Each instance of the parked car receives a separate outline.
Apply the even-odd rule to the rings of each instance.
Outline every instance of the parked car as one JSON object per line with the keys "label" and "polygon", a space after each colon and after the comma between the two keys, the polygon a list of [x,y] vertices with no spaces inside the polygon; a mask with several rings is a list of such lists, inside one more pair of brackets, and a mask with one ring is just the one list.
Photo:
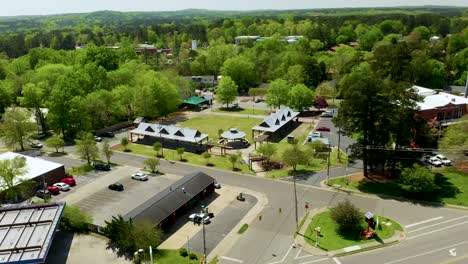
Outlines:
{"label": "parked car", "polygon": [[39,190],[37,191],[36,192],[36,196],[43,199],[47,199],[51,198],[51,193],[49,191],[45,190]]}
{"label": "parked car", "polygon": [[102,140],[102,138],[97,136],[94,136],[95,141],[97,142],[101,142]]}
{"label": "parked car", "polygon": [[76,186],[76,182],[74,178],[72,177],[74,176],[69,175],[67,176],[66,177],[61,179],[60,182],[67,184],[71,186]]}
{"label": "parked car", "polygon": [[322,111],[321,117],[333,117],[333,112],[329,111],[324,111],[323,113]]}
{"label": "parked car", "polygon": [[321,132],[317,132],[315,131],[311,133],[310,136],[312,137],[316,137],[320,138],[322,136]]}
{"label": "parked car", "polygon": [[441,162],[438,158],[434,157],[427,156],[425,159],[426,162],[433,166],[438,167],[442,166],[443,165],[442,160]]}
{"label": "parked car", "polygon": [[118,191],[122,191],[124,190],[124,186],[122,184],[118,183],[115,183],[110,185],[107,187],[111,190]]}
{"label": "parked car", "polygon": [[451,164],[451,160],[450,160],[443,155],[441,154],[437,154],[439,155],[435,155],[435,158],[439,159],[443,164],[443,165],[450,166]]}
{"label": "parked car", "polygon": [[115,136],[113,132],[109,131],[110,132],[106,132],[100,135],[103,137],[114,138]]}
{"label": "parked car", "polygon": [[47,186],[46,190],[51,194],[56,195],[60,194],[60,190],[59,187],[55,186],[51,185],[53,186]]}
{"label": "parked car", "polygon": [[259,103],[263,101],[259,98],[256,98],[254,102],[257,103]]}
{"label": "parked car", "polygon": [[239,104],[237,103],[233,103],[231,106],[231,108],[239,108]]}
{"label": "parked car", "polygon": [[68,184],[60,182],[56,183],[54,183],[53,186],[55,186],[59,188],[61,192],[62,191],[66,191],[70,190],[70,186]]}
{"label": "parked car", "polygon": [[331,131],[330,128],[323,126],[321,127],[319,127],[315,130],[317,131],[330,132]]}
{"label": "parked car", "polygon": [[148,176],[144,173],[142,172],[138,172],[131,175],[132,180],[133,179],[142,181],[146,181],[148,180]]}
{"label": "parked car", "polygon": [[220,189],[221,187],[221,186],[216,180],[214,183],[214,188],[216,189]]}
{"label": "parked car", "polygon": [[111,166],[109,164],[105,164],[99,163],[94,165],[95,170],[108,171],[109,171],[111,170]]}
{"label": "parked car", "polygon": [[33,148],[39,149],[43,147],[43,144],[38,141],[34,141],[30,143],[30,147]]}

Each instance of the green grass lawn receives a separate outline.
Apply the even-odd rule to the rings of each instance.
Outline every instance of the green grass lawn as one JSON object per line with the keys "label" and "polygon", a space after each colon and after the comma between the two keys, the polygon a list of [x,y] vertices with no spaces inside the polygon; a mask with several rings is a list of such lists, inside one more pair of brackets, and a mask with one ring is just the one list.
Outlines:
{"label": "green grass lawn", "polygon": [[93,167],[88,165],[89,164],[87,164],[77,167],[73,167],[68,173],[72,175],[82,175],[87,173],[88,172],[92,171],[94,169]]}
{"label": "green grass lawn", "polygon": [[249,108],[251,109],[239,108],[234,109],[230,108],[229,109],[223,108],[218,108],[213,110],[214,112],[233,113],[237,114],[254,115],[269,115],[271,111],[267,110],[255,109]]}
{"label": "green grass lawn", "polygon": [[[126,147],[131,150],[131,153],[142,155],[150,157],[155,157],[155,152],[151,146],[136,144],[131,143]],[[209,160],[210,166],[215,168],[228,170],[232,170],[232,165],[229,161],[227,157],[212,155]],[[198,165],[206,166],[206,160],[200,155],[194,153],[186,152],[182,155],[186,162]],[[178,161],[181,159],[180,158],[176,151],[172,149],[164,149],[164,159]],[[248,166],[240,162],[236,166],[239,172],[251,174],[253,173]],[[114,149],[118,151],[122,151],[125,149],[120,145],[114,148]]]}
{"label": "green grass lawn", "polygon": [[218,141],[218,130],[222,128],[225,132],[231,128],[235,128],[246,133],[246,139],[252,142],[251,129],[255,126],[261,123],[262,119],[245,117],[245,118],[227,116],[213,115],[206,115],[197,117],[178,123],[177,126],[183,127],[187,127],[201,131],[203,133],[207,133],[211,141]]}
{"label": "green grass lawn", "polygon": [[[432,193],[426,197],[422,196],[415,197],[418,199],[458,205],[468,206],[468,174],[460,171],[454,168],[442,168],[433,171],[436,173],[435,180],[437,186],[439,186],[439,190]],[[369,181],[357,182],[350,180],[345,177],[328,180],[327,184],[331,186],[337,184],[343,187],[368,193],[379,194],[385,194],[395,196],[406,196],[409,198],[416,198],[414,197],[408,196],[409,194],[404,192],[397,181],[379,182],[371,182]]]}
{"label": "green grass lawn", "polygon": [[[379,239],[386,239],[392,237],[396,230],[403,231],[402,227],[396,222],[384,217],[379,217],[380,226],[376,228],[377,238],[366,240],[361,240],[358,235],[354,238],[345,237],[337,233],[337,225],[331,218],[331,212],[328,210],[314,216],[304,235],[306,242],[315,247],[316,237],[316,232],[313,230],[317,227],[320,227],[322,236],[319,239],[319,246],[326,251],[335,250],[351,246],[363,244],[378,240]],[[363,219],[362,225],[364,230],[367,226]],[[391,223],[391,225],[384,224],[383,222]],[[377,219],[375,215],[373,219]]]}
{"label": "green grass lawn", "polygon": [[190,260],[187,255],[187,257],[181,257],[178,250],[157,250],[157,251],[154,256],[154,264],[172,264],[176,263],[185,264],[199,264],[200,260],[201,254],[196,253],[198,257],[198,260]]}

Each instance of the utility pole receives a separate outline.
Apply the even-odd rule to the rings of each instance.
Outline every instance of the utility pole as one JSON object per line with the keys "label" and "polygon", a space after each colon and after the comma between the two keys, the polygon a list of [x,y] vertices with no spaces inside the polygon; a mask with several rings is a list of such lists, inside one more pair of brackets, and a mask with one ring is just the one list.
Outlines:
{"label": "utility pole", "polygon": [[204,257],[203,262],[204,264],[208,263],[206,261],[206,245],[205,230],[205,223],[204,219],[202,219],[203,239],[203,247]]}
{"label": "utility pole", "polygon": [[340,145],[341,133],[341,129],[342,128],[338,127],[338,148],[337,157],[339,161],[340,159]]}
{"label": "utility pole", "polygon": [[295,203],[295,214],[296,228],[296,232],[299,232],[298,227],[299,229],[298,218],[298,204],[297,197],[296,180],[296,176],[294,173],[293,178],[294,193]]}
{"label": "utility pole", "polygon": [[330,171],[330,163],[331,151],[331,147],[329,144],[328,148],[328,152],[327,165],[327,180],[329,179]]}

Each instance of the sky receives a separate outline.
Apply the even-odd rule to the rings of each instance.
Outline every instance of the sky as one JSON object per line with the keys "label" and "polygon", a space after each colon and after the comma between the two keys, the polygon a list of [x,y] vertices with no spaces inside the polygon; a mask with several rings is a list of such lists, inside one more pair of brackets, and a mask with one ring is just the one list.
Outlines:
{"label": "sky", "polygon": [[18,1],[6,0],[0,0],[0,16],[33,15],[76,13],[89,12],[103,10],[128,11],[172,11],[192,8],[216,10],[247,10],[270,9],[297,9],[320,8],[364,7],[410,6],[430,5],[461,6],[468,7],[468,0],[195,0],[98,0],[22,0]]}

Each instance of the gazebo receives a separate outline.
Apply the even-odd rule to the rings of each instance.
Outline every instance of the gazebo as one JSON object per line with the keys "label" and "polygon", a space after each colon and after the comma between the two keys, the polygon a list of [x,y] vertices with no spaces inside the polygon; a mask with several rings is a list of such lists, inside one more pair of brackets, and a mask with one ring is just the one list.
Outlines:
{"label": "gazebo", "polygon": [[245,132],[239,131],[235,128],[230,128],[229,130],[224,132],[221,134],[221,138],[225,143],[226,144],[233,143],[235,146],[237,141],[242,143],[242,147],[245,147],[246,142],[248,145],[248,141],[245,138],[246,134]]}

